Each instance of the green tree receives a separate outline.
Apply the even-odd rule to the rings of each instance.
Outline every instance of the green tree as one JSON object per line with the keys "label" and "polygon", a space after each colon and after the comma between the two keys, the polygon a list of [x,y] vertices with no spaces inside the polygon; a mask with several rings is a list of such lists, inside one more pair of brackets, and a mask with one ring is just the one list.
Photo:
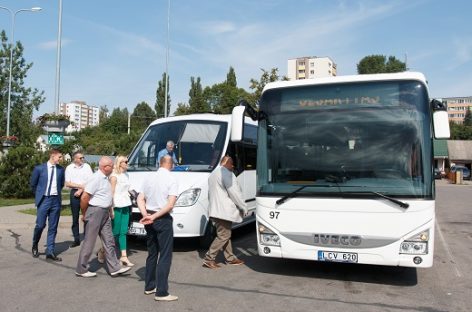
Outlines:
{"label": "green tree", "polygon": [[450,129],[451,135],[450,139],[453,140],[472,140],[472,126],[470,126],[463,124],[458,124],[454,122],[450,121]]}
{"label": "green tree", "polygon": [[469,108],[466,112],[463,123],[464,126],[467,126],[472,127],[472,110],[470,109]]}
{"label": "green tree", "polygon": [[30,198],[34,196],[30,187],[30,179],[34,166],[44,162],[47,160],[47,154],[38,152],[37,149],[31,146],[19,146],[9,150],[0,163],[0,189],[0,196],[7,198]]}
{"label": "green tree", "polygon": [[195,78],[191,76],[191,85],[189,93],[189,101],[188,110],[190,114],[195,113],[203,113],[210,112],[210,108],[208,104],[205,100],[203,96],[203,92],[200,77]]}
{"label": "green tree", "polygon": [[100,106],[99,113],[99,121],[100,123],[104,123],[108,118],[109,109],[108,109],[107,105],[102,105],[104,106]]}
{"label": "green tree", "polygon": [[233,108],[238,105],[239,101],[243,99],[245,100],[249,100],[250,96],[244,89],[237,87],[236,75],[233,67],[230,67],[227,76],[226,80],[222,83],[213,85],[210,89],[206,88],[204,92],[205,96],[209,102],[211,106],[214,113],[223,114],[227,114],[231,113]]}
{"label": "green tree", "polygon": [[16,136],[21,144],[32,145],[40,132],[40,128],[33,125],[32,120],[34,110],[38,110],[39,106],[45,101],[44,91],[39,91],[35,88],[29,88],[25,86],[25,79],[29,70],[33,65],[33,63],[27,63],[23,56],[24,50],[23,45],[19,42],[14,43],[14,45],[8,44],[8,39],[4,30],[0,34],[1,45],[0,50],[0,136],[6,135],[7,114],[10,54],[11,49],[13,49],[12,80],[11,85],[10,122],[10,135]]}
{"label": "green tree", "polygon": [[[158,85],[156,93],[156,98],[155,109],[157,117],[157,118],[161,118],[164,117],[165,105],[165,93],[166,95],[165,89],[166,73],[163,73],[162,78],[163,79],[158,82]],[[170,79],[168,75],[167,77],[168,86],[167,91],[167,116],[169,116],[170,111],[171,101],[169,93],[170,85],[169,86]]]}
{"label": "green tree", "polygon": [[177,116],[190,114],[189,110],[189,106],[187,104],[183,103],[178,103],[176,110],[174,113]]}
{"label": "green tree", "polygon": [[122,134],[126,134],[127,132],[127,128],[128,112],[127,108],[122,109],[118,108],[115,108],[110,116],[105,122],[101,123],[100,124],[100,128],[104,130],[106,132],[108,132],[114,135]]}
{"label": "green tree", "polygon": [[289,79],[286,76],[280,77],[278,73],[278,68],[273,68],[269,71],[265,70],[261,68],[262,74],[259,80],[253,79],[250,80],[250,89],[254,90],[250,97],[248,102],[252,105],[256,106],[258,102],[264,88],[267,83],[281,80],[285,81]]}
{"label": "green tree", "polygon": [[406,71],[406,63],[400,61],[393,56],[389,56],[387,61],[386,56],[382,55],[372,55],[364,57],[357,65],[358,74],[367,74],[384,73],[388,73],[401,72]]}
{"label": "green tree", "polygon": [[131,121],[130,119],[131,127],[131,132],[137,132],[142,133],[147,127],[150,123],[156,119],[156,115],[154,110],[145,102],[140,102],[135,108],[131,116]]}

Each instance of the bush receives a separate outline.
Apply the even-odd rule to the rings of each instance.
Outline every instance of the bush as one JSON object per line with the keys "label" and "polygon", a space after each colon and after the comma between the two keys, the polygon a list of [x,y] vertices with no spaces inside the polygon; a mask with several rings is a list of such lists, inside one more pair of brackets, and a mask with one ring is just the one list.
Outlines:
{"label": "bush", "polygon": [[46,161],[48,157],[47,154],[37,151],[34,147],[19,146],[10,149],[7,155],[2,160],[0,164],[0,196],[6,198],[31,198],[33,195],[30,185],[30,179],[34,166]]}

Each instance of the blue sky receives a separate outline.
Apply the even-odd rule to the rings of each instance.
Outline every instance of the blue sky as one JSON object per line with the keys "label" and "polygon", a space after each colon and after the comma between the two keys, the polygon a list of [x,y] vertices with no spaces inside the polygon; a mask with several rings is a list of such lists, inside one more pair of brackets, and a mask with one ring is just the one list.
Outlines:
{"label": "blue sky", "polygon": [[[169,60],[171,111],[181,102],[187,102],[191,76],[201,77],[203,87],[224,81],[230,65],[235,69],[239,87],[249,90],[249,79],[261,77],[261,69],[279,68],[280,75],[287,75],[287,59],[304,56],[330,56],[337,65],[338,75],[356,74],[356,64],[365,56],[374,54],[391,55],[407,63],[409,70],[423,72],[428,78],[431,97],[472,96],[472,28],[471,23],[472,1],[464,0],[443,1],[439,0],[236,0],[171,0]],[[154,107],[157,83],[165,70],[167,15],[167,0],[139,0],[135,1],[103,0],[63,0],[62,49],[60,101],[82,100],[91,105],[133,109],[139,102],[144,101]],[[36,116],[54,110],[56,59],[56,43],[58,27],[58,0],[0,0],[0,5],[15,10],[40,6],[43,10],[35,13],[23,12],[16,15],[15,38],[24,44],[26,61],[34,63],[27,79],[28,86],[44,90],[46,99]],[[10,19],[7,11],[0,9],[0,29],[5,29],[10,35]]]}

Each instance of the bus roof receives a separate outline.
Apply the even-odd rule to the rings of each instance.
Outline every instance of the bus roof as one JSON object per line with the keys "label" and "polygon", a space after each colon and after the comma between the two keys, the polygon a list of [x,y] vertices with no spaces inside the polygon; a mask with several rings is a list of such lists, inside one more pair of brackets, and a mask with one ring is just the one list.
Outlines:
{"label": "bus roof", "polygon": [[[164,118],[160,118],[153,121],[150,126],[163,123],[169,122],[194,120],[201,121],[217,121],[230,123],[232,118],[231,114],[219,114],[205,113],[203,114],[193,114],[177,116],[173,116]],[[245,117],[245,122],[249,124],[257,125],[258,123],[247,117]]]}
{"label": "bus roof", "polygon": [[310,79],[295,80],[285,81],[279,81],[268,83],[264,88],[263,92],[270,89],[279,88],[298,86],[316,85],[325,84],[331,84],[351,82],[383,81],[396,80],[417,80],[422,82],[426,85],[426,80],[425,76],[421,73],[417,72],[403,72],[399,73],[375,74],[352,75],[340,76],[329,77]]}
{"label": "bus roof", "polygon": [[173,116],[164,118],[160,118],[153,121],[151,124],[152,125],[168,122],[180,121],[183,120],[192,120],[213,121],[220,121],[229,122],[231,119],[231,115],[227,114],[222,115],[207,113],[203,113],[205,114],[193,114],[177,116]]}

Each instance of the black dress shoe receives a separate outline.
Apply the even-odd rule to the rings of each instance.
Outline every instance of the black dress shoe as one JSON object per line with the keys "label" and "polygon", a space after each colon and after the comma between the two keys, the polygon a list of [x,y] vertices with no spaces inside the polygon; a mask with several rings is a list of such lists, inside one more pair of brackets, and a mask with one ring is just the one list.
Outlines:
{"label": "black dress shoe", "polygon": [[62,258],[57,256],[54,254],[48,254],[47,256],[46,254],[46,259],[48,260],[52,260],[58,262],[62,261]]}
{"label": "black dress shoe", "polygon": [[33,246],[32,249],[32,255],[34,258],[38,258],[39,257],[39,253],[38,248],[37,246]]}
{"label": "black dress shoe", "polygon": [[80,241],[75,241],[68,247],[72,248],[80,246]]}

